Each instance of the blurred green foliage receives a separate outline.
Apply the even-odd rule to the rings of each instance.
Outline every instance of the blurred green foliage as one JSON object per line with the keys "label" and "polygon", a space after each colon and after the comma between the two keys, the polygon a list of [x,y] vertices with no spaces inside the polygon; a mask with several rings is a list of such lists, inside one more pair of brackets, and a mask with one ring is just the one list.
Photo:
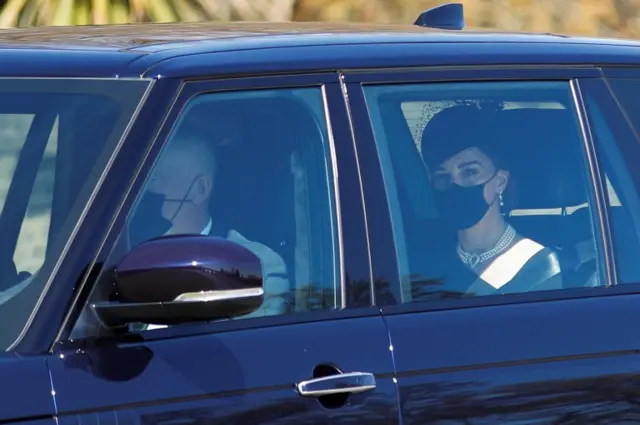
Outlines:
{"label": "blurred green foliage", "polygon": [[[202,20],[305,21],[345,21],[395,23],[411,23],[421,11],[450,0],[0,0],[0,27],[46,25],[73,25],[144,22],[198,21]],[[617,36],[636,37],[640,35],[640,0],[460,0],[464,4],[468,25],[472,28],[492,28],[514,31],[556,32],[572,34],[587,34],[597,36]]]}

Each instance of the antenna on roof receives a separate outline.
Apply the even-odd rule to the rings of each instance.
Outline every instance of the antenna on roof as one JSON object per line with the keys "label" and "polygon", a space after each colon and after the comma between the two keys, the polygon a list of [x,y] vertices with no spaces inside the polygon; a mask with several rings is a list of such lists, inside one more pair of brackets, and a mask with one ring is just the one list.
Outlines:
{"label": "antenna on roof", "polygon": [[463,7],[462,3],[448,3],[430,9],[422,13],[415,22],[414,25],[430,28],[434,28],[450,30],[462,30],[465,26]]}

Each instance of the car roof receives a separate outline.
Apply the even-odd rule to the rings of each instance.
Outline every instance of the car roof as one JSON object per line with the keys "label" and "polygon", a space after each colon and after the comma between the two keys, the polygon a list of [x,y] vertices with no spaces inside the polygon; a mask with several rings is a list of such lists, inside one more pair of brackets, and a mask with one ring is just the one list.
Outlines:
{"label": "car roof", "polygon": [[634,64],[638,62],[640,42],[632,40],[576,37],[554,34],[500,32],[480,30],[470,31],[437,30],[411,25],[388,25],[323,23],[202,22],[194,23],[141,24],[90,26],[16,28],[0,30],[0,53],[4,59],[0,67],[0,76],[50,76],[95,77],[158,75],[185,77],[198,75],[203,72],[212,74],[301,71],[381,67],[474,64],[524,63],[533,64]]}

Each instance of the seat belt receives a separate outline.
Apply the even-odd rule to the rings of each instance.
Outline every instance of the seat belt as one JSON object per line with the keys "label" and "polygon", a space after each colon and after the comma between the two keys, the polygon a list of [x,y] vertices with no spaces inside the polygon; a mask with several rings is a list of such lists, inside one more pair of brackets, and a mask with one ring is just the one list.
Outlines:
{"label": "seat belt", "polygon": [[501,255],[497,258],[481,273],[480,278],[496,289],[499,289],[511,281],[527,262],[535,255],[545,248],[542,245],[530,239],[522,239],[514,245],[506,252]]}
{"label": "seat belt", "polygon": [[35,114],[24,144],[22,148],[0,216],[0,290],[4,290],[16,283],[15,278],[7,280],[10,274],[15,273],[15,266],[13,258],[19,236],[35,181],[51,132],[58,114],[51,112],[44,112]]}

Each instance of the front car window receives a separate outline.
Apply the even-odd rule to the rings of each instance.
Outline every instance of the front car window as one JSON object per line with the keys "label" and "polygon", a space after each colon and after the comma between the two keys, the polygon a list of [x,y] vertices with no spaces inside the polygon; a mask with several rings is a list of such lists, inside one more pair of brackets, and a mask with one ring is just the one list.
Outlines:
{"label": "front car window", "polygon": [[[213,236],[226,239],[252,251],[261,261],[264,279],[264,302],[255,312],[232,318],[236,320],[338,309],[342,307],[334,181],[331,163],[329,127],[321,87],[295,89],[250,90],[200,94],[190,101],[177,121],[145,184],[121,234],[127,248],[113,251],[108,262],[111,267],[139,244],[158,238],[179,234]],[[90,308],[86,308],[72,334],[73,339],[95,335],[107,330],[91,320]],[[91,297],[93,301],[109,300],[109,280],[99,279]],[[149,331],[166,326],[139,322],[129,328],[134,331]]]}
{"label": "front car window", "polygon": [[580,128],[568,82],[467,82],[368,86],[364,90],[373,126],[389,201],[402,285],[404,302],[553,290],[600,285],[600,265],[596,251],[590,189]]}
{"label": "front car window", "polygon": [[40,79],[0,79],[0,319],[4,325],[0,331],[0,346],[6,349],[11,345],[26,324],[44,288],[49,269],[60,257],[89,200],[90,194],[147,89],[149,82],[144,80]]}

